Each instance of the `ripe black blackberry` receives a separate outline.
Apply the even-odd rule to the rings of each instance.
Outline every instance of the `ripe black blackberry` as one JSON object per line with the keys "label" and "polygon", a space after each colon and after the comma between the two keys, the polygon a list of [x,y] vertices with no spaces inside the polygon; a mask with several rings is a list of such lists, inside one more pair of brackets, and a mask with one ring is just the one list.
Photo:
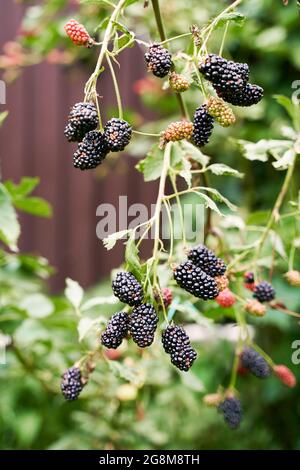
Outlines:
{"label": "ripe black blackberry", "polygon": [[200,298],[204,300],[214,299],[219,293],[216,281],[212,277],[207,274],[200,268],[188,260],[178,265],[174,270],[174,278],[179,286],[196,297]]}
{"label": "ripe black blackberry", "polygon": [[86,133],[92,130],[96,129],[99,123],[98,119],[98,115],[96,107],[93,103],[83,103],[81,102],[74,105],[69,114],[68,123],[65,129],[65,135],[68,141],[76,141],[80,142],[84,137]]}
{"label": "ripe black blackberry", "polygon": [[247,369],[254,375],[259,378],[266,378],[271,374],[271,370],[268,364],[264,358],[255,350],[251,348],[244,348],[240,356],[241,363],[243,367]]}
{"label": "ripe black blackberry", "polygon": [[248,107],[256,104],[262,99],[264,90],[260,86],[253,84],[247,83],[243,88],[238,91],[229,89],[226,90],[216,87],[217,95],[225,101],[233,105],[243,107]]}
{"label": "ripe black blackberry", "polygon": [[240,400],[235,397],[229,397],[231,398],[227,398],[218,406],[218,410],[223,413],[224,419],[227,424],[231,429],[235,429],[238,428],[242,419],[243,411],[242,413],[242,408]]}
{"label": "ripe black blackberry", "polygon": [[257,299],[258,301],[263,302],[268,302],[274,299],[276,295],[275,289],[273,287],[269,282],[265,281],[260,281],[262,282],[257,283],[254,288],[253,291],[253,297]]}
{"label": "ripe black blackberry", "polygon": [[104,134],[109,147],[109,150],[113,152],[121,151],[130,143],[132,133],[132,129],[130,125],[124,120],[116,118],[113,118],[107,122],[104,129]]}
{"label": "ripe black blackberry", "polygon": [[82,142],[79,143],[77,151],[74,153],[73,160],[74,167],[83,170],[87,170],[92,169],[98,166],[105,158],[108,152],[108,146],[104,134],[97,131],[89,131],[85,136]]}
{"label": "ripe black blackberry", "polygon": [[130,306],[138,306],[143,300],[144,295],[143,292],[142,287],[133,274],[129,272],[118,272],[115,279],[112,283],[112,287],[114,295],[122,302],[127,304]]}
{"label": "ripe black blackberry", "polygon": [[158,319],[155,309],[152,304],[146,303],[147,304],[142,304],[134,308],[130,317],[129,330],[133,340],[139,347],[143,348],[147,347],[151,345],[154,339],[154,335],[157,327]]}
{"label": "ripe black blackberry", "polygon": [[247,64],[242,64],[227,60],[215,54],[209,54],[199,63],[199,70],[204,76],[208,80],[217,88],[220,90],[231,90],[232,92],[236,92],[243,88],[249,79],[249,68]]}
{"label": "ripe black blackberry", "polygon": [[101,343],[106,347],[111,349],[115,349],[119,347],[123,340],[126,336],[128,332],[129,322],[129,315],[125,312],[121,311],[113,315],[109,321],[106,328],[103,332],[101,336]]}
{"label": "ripe black blackberry", "polygon": [[69,401],[77,399],[79,395],[82,390],[83,386],[81,378],[81,370],[77,367],[73,366],[65,371],[62,376],[61,386],[61,390],[63,395],[65,399]]}
{"label": "ripe black blackberry", "polygon": [[196,146],[201,147],[208,143],[208,142],[213,130],[214,118],[208,113],[206,104],[202,104],[199,108],[196,109],[193,120],[194,129],[193,133],[192,138]]}
{"label": "ripe black blackberry", "polygon": [[145,54],[145,62],[146,60],[148,70],[152,72],[156,76],[160,78],[167,76],[171,69],[172,65],[172,57],[168,50],[164,48],[158,44],[153,44]]}
{"label": "ripe black blackberry", "polygon": [[247,284],[254,284],[255,280],[254,273],[252,272],[246,272],[244,275],[244,283]]}
{"label": "ripe black blackberry", "polygon": [[226,271],[226,265],[222,259],[217,257],[213,252],[203,245],[199,245],[191,249],[188,254],[188,259],[190,259],[195,265],[199,267],[209,275],[213,277],[225,275],[224,274]]}
{"label": "ripe black blackberry", "polygon": [[178,368],[183,371],[188,371],[197,357],[196,351],[191,347],[189,338],[187,334],[184,329],[180,326],[176,325],[169,325],[164,331],[162,335],[162,342],[164,349],[166,353],[171,355],[171,360],[172,364]]}

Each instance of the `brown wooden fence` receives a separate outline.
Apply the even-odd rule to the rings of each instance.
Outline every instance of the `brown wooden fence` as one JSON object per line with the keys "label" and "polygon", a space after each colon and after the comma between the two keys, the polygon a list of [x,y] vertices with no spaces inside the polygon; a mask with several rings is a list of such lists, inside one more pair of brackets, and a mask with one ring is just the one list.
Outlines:
{"label": "brown wooden fence", "polygon": [[[70,69],[45,63],[27,68],[19,79],[7,88],[7,105],[0,110],[8,109],[10,114],[1,131],[1,166],[3,179],[12,179],[17,182],[22,176],[38,176],[42,182],[36,194],[47,199],[53,206],[54,215],[52,219],[42,219],[21,215],[22,233],[20,246],[23,251],[44,255],[58,271],[52,280],[52,288],[58,290],[63,287],[65,277],[69,276],[77,280],[84,286],[88,286],[105,276],[112,268],[118,266],[122,260],[123,247],[119,246],[111,252],[106,252],[96,234],[96,208],[102,201],[117,204],[119,195],[128,195],[129,203],[142,202],[149,204],[155,200],[155,185],[145,188],[141,175],[134,169],[134,159],[125,156],[128,172],[118,172],[118,166],[103,179],[99,179],[97,172],[81,172],[72,168],[72,149],[65,139],[63,133],[66,116],[71,105],[82,98],[82,90],[87,74],[75,66]],[[144,65],[141,51],[130,50],[122,55],[122,76],[121,85],[126,104],[143,115],[144,111],[132,87],[133,82],[144,75]],[[14,38],[25,7],[11,0],[1,0],[0,13],[0,46]],[[102,91],[104,106],[115,106],[114,94],[110,80],[104,80]]]}

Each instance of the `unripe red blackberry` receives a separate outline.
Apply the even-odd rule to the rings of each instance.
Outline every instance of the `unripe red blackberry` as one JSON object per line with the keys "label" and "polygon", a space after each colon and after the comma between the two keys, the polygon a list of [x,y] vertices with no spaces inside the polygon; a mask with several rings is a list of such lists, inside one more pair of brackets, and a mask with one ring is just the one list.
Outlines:
{"label": "unripe red blackberry", "polygon": [[274,299],[276,295],[275,289],[273,287],[269,282],[265,281],[261,281],[261,282],[256,284],[253,291],[253,297],[257,299],[260,302],[268,302]]}
{"label": "unripe red blackberry", "polygon": [[179,141],[185,139],[190,139],[192,136],[194,128],[193,123],[185,120],[174,122],[170,123],[166,129],[163,133],[160,142],[160,147],[163,148],[167,142],[174,141]]}
{"label": "unripe red blackberry", "polygon": [[120,301],[129,305],[130,306],[136,306],[142,303],[144,295],[143,292],[142,287],[133,274],[129,272],[119,272],[116,276],[114,281],[112,283],[112,289],[114,294]]}
{"label": "unripe red blackberry", "polygon": [[230,398],[225,398],[225,400],[218,406],[218,410],[223,414],[225,422],[231,429],[235,429],[239,427],[243,415],[242,408],[240,400],[235,397],[228,397]]}
{"label": "unripe red blackberry", "polygon": [[255,286],[255,280],[254,273],[252,272],[246,272],[244,275],[244,287],[252,291],[254,290]]}
{"label": "unripe red blackberry", "polygon": [[227,127],[235,123],[236,119],[234,114],[231,108],[220,98],[210,97],[206,104],[208,113],[215,118],[215,119],[222,127]]}
{"label": "unripe red blackberry", "polygon": [[216,257],[216,255],[204,245],[198,245],[190,250],[188,254],[188,259],[190,259],[193,263],[199,267],[209,275],[213,277],[217,276],[221,276],[225,273],[227,268],[225,262],[220,258]]}
{"label": "unripe red blackberry", "polygon": [[255,299],[249,299],[246,304],[245,309],[247,312],[254,316],[261,317],[265,315],[266,313],[266,307],[262,303]]}
{"label": "unripe red blackberry", "polygon": [[73,366],[65,371],[62,376],[61,386],[61,390],[63,395],[65,399],[69,401],[77,399],[83,387],[81,373],[80,368]]}
{"label": "unripe red blackberry", "polygon": [[155,331],[156,331],[158,321],[158,317],[154,308],[152,304],[146,303],[147,304],[142,304],[134,308],[130,317],[129,330],[133,340],[140,348],[144,348],[149,346],[153,343]]}
{"label": "unripe red blackberry", "polygon": [[300,287],[300,272],[296,270],[289,270],[288,272],[284,274],[284,276],[290,285],[294,287]]}
{"label": "unripe red blackberry", "polygon": [[167,76],[171,69],[172,65],[172,57],[168,50],[164,48],[158,44],[153,44],[145,54],[145,60],[147,64],[148,71],[152,72],[156,76],[160,78]]}
{"label": "unripe red blackberry", "polygon": [[293,373],[287,366],[283,365],[277,365],[275,366],[274,366],[273,370],[278,379],[285,385],[290,388],[292,388],[296,386],[297,381],[295,376]]}
{"label": "unripe red blackberry", "polygon": [[208,143],[208,142],[213,130],[214,118],[209,114],[207,110],[207,106],[204,104],[196,109],[193,120],[194,130],[192,138],[196,146],[201,147]]}
{"label": "unripe red blackberry", "polygon": [[69,114],[68,119],[68,123],[65,129],[65,135],[68,141],[76,141],[80,142],[84,137],[86,133],[97,128],[99,123],[98,118],[97,109],[93,103],[84,103],[80,102],[75,104],[72,108]]}
{"label": "unripe red blackberry", "polygon": [[226,289],[219,293],[217,297],[215,299],[217,303],[221,306],[225,308],[228,308],[234,305],[236,301],[236,298],[232,291],[230,289],[226,288]]}
{"label": "unripe red blackberry", "polygon": [[271,374],[271,370],[266,360],[255,350],[251,348],[244,348],[240,356],[241,363],[243,367],[247,369],[254,375],[259,378],[266,378]]}
{"label": "unripe red blackberry", "polygon": [[101,343],[106,347],[111,349],[115,349],[119,347],[123,340],[126,336],[128,332],[129,322],[129,316],[126,312],[122,311],[113,315],[109,321],[106,328],[102,333],[101,338]]}
{"label": "unripe red blackberry", "polygon": [[238,91],[227,90],[219,89],[221,88],[216,88],[217,93],[220,98],[229,103],[236,106],[244,107],[248,107],[257,104],[262,99],[264,90],[260,86],[253,84],[247,83],[245,87]]}
{"label": "unripe red blackberry", "polygon": [[164,307],[167,309],[171,304],[173,299],[172,291],[169,287],[165,287],[161,289],[160,294],[157,291],[155,294],[155,299],[158,304],[161,304],[163,300]]}
{"label": "unripe red blackberry", "polygon": [[217,88],[221,90],[230,90],[233,92],[237,92],[244,87],[249,79],[249,67],[245,64],[236,63],[232,61],[229,61],[215,54],[210,54],[203,59],[202,59],[199,65],[199,70],[204,76],[210,82]]}
{"label": "unripe red blackberry", "polygon": [[85,136],[83,140],[78,144],[78,148],[73,157],[73,161],[74,167],[83,170],[87,170],[92,169],[98,166],[105,158],[108,152],[108,148],[106,140],[104,134],[97,131],[89,131]]}
{"label": "unripe red blackberry", "polygon": [[94,44],[94,40],[92,39],[84,26],[74,19],[70,19],[65,25],[64,28],[67,34],[75,45],[81,46],[90,47]]}
{"label": "unripe red blackberry", "polygon": [[171,356],[171,360],[172,364],[178,368],[183,371],[188,371],[197,357],[196,351],[191,347],[189,338],[187,334],[184,329],[180,326],[176,325],[169,325],[164,331],[162,335],[162,342],[165,352]]}
{"label": "unripe red blackberry", "polygon": [[196,297],[206,300],[213,299],[217,296],[219,292],[214,278],[205,273],[203,270],[188,260],[178,265],[174,270],[174,278],[179,286]]}
{"label": "unripe red blackberry", "polygon": [[171,89],[177,93],[180,93],[186,91],[189,87],[190,86],[189,81],[185,76],[177,73],[176,72],[172,72],[169,77],[169,82]]}
{"label": "unripe red blackberry", "polygon": [[126,121],[117,118],[113,118],[106,123],[104,130],[104,134],[106,138],[110,151],[114,152],[121,151],[128,145],[131,139],[132,133],[132,129],[130,125]]}

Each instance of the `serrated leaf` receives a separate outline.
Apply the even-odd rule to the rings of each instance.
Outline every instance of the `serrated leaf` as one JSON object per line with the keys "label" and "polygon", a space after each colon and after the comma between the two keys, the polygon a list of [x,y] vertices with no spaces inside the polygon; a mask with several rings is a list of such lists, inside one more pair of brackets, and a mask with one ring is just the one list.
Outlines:
{"label": "serrated leaf", "polygon": [[188,187],[191,188],[192,177],[191,168],[191,163],[185,158],[182,159],[182,164],[183,168],[180,172],[179,175],[185,180]]}
{"label": "serrated leaf", "polygon": [[291,141],[285,140],[269,140],[263,139],[255,143],[243,140],[238,140],[237,142],[244,156],[249,160],[254,161],[256,160],[264,162],[268,161],[269,154],[275,155],[282,152],[287,148],[291,147]]}
{"label": "serrated leaf", "polygon": [[203,199],[205,207],[208,208],[209,208],[214,211],[220,215],[222,215],[221,211],[219,209],[216,204],[208,195],[197,191],[196,194],[202,199]]}
{"label": "serrated leaf", "polygon": [[224,196],[217,190],[214,188],[201,187],[200,189],[208,192],[212,194],[212,197],[216,200],[225,204],[230,210],[235,211],[237,210],[237,207],[233,204]]}
{"label": "serrated leaf", "polygon": [[190,158],[201,164],[202,167],[206,167],[208,164],[210,159],[207,155],[203,154],[200,150],[190,143],[190,142],[184,140],[180,143],[183,150],[185,158]]}
{"label": "serrated leaf", "polygon": [[131,233],[133,231],[130,229],[124,229],[124,230],[117,232],[114,233],[103,239],[103,242],[104,246],[107,250],[111,250],[115,245],[117,241],[123,238],[127,235]]}
{"label": "serrated leaf", "polygon": [[145,159],[140,161],[136,166],[137,169],[144,174],[144,179],[146,182],[155,180],[159,178],[163,167],[164,155],[163,151],[159,149],[158,145],[156,143],[150,150]]}
{"label": "serrated leaf", "polygon": [[211,171],[213,174],[217,175],[230,176],[234,176],[239,178],[243,178],[244,174],[243,174],[239,172],[235,169],[225,164],[221,163],[217,164],[216,162],[216,164],[212,164],[207,167],[207,170]]}
{"label": "serrated leaf", "polygon": [[84,339],[87,334],[95,324],[95,319],[94,319],[87,317],[83,317],[85,318],[81,318],[79,322],[77,327],[79,338],[79,342],[80,342]]}
{"label": "serrated leaf", "polygon": [[136,278],[140,281],[141,281],[141,265],[139,257],[139,251],[136,245],[135,236],[135,231],[133,231],[130,236],[126,244],[125,256],[125,260],[129,271],[134,274]]}
{"label": "serrated leaf", "polygon": [[79,308],[82,302],[84,293],[83,289],[78,282],[73,280],[67,277],[66,282],[65,295],[66,297],[74,308],[77,309]]}
{"label": "serrated leaf", "polygon": [[10,194],[13,198],[22,197],[28,196],[37,186],[38,185],[40,180],[36,177],[37,178],[23,177],[18,185],[14,184],[11,180],[7,180],[4,184],[6,188],[9,192]]}
{"label": "serrated leaf", "polygon": [[183,161],[184,155],[182,148],[179,144],[179,142],[174,142],[172,143],[171,152],[170,161],[173,168],[175,167]]}
{"label": "serrated leaf", "polygon": [[242,13],[238,12],[230,12],[223,14],[220,18],[215,24],[215,27],[213,28],[218,28],[223,26],[229,21],[231,21],[235,23],[239,26],[242,26],[244,23],[246,18],[245,17]]}
{"label": "serrated leaf", "polygon": [[17,251],[17,243],[20,233],[20,225],[19,225],[16,212],[12,204],[12,200],[10,194],[2,183],[0,183],[0,238],[4,243],[8,245],[11,250]]}
{"label": "serrated leaf", "polygon": [[139,387],[143,385],[145,380],[144,371],[141,369],[137,367],[130,367],[122,363],[115,361],[108,361],[108,363],[109,367],[114,374]]}

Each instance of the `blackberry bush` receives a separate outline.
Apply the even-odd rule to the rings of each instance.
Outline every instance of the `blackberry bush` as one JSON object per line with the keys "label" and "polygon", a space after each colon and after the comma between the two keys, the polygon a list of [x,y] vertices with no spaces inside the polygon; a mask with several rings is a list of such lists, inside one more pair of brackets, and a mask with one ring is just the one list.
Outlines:
{"label": "blackberry bush", "polygon": [[128,332],[129,322],[129,315],[125,312],[121,311],[113,315],[109,321],[105,330],[101,336],[101,341],[102,345],[106,347],[111,349],[115,349],[119,347],[126,336]]}
{"label": "blackberry bush", "polygon": [[143,292],[142,287],[133,274],[128,272],[119,272],[112,283],[112,287],[114,295],[122,302],[127,304],[130,306],[137,306],[141,304],[144,296]]}
{"label": "blackberry bush", "polygon": [[157,327],[158,319],[155,309],[152,304],[146,303],[148,304],[142,304],[134,308],[130,318],[129,331],[131,335],[133,340],[140,348],[144,348],[149,346],[153,343],[154,339],[154,335]]}

